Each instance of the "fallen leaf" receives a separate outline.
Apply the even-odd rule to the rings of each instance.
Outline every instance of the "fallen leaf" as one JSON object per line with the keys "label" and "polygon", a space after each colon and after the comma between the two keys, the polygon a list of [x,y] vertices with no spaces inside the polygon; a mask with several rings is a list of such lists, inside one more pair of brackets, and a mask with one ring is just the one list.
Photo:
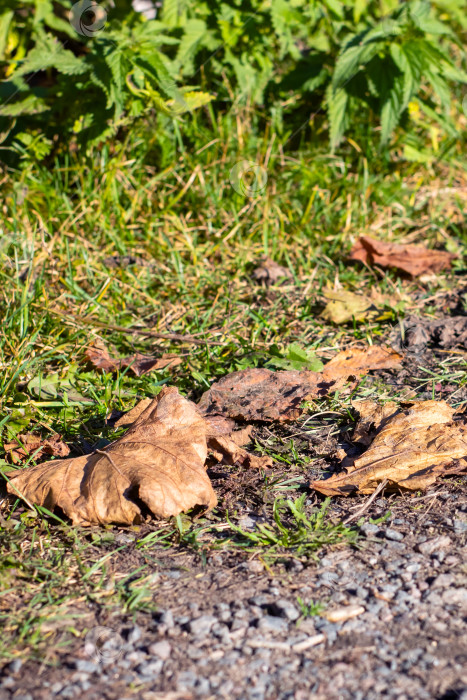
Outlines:
{"label": "fallen leaf", "polygon": [[56,457],[65,457],[70,453],[70,449],[61,439],[60,435],[55,434],[48,438],[44,438],[31,432],[26,434],[18,435],[14,441],[8,443],[4,443],[3,447],[10,461],[14,464],[20,463],[38,450],[36,458],[43,454]]}
{"label": "fallen leaf", "polygon": [[275,284],[282,279],[289,279],[293,278],[292,272],[286,268],[280,265],[268,257],[264,257],[258,267],[253,271],[252,276],[254,279],[267,285],[267,286]]}
{"label": "fallen leaf", "polygon": [[176,387],[166,387],[140,414],[125,435],[101,450],[96,450],[93,454],[66,460],[57,460],[8,474],[8,491],[32,503],[42,505],[51,510],[58,506],[75,524],[86,525],[111,523],[132,524],[142,521],[142,514],[140,504],[144,504],[156,517],[167,518],[198,505],[213,508],[217,500],[205,470],[207,452],[205,420],[201,417],[195,405],[178,394]]}
{"label": "fallen leaf", "polygon": [[357,425],[355,434],[363,436],[368,435],[368,427],[373,420],[378,427],[368,449],[342,472],[324,480],[312,482],[310,487],[326,495],[371,494],[383,480],[388,479],[387,489],[422,490],[434,483],[439,476],[460,473],[467,469],[467,426],[462,422],[453,420],[454,409],[443,401],[423,401],[403,404],[393,412],[390,404],[383,412],[376,403],[365,401],[360,406],[362,425]]}
{"label": "fallen leaf", "polygon": [[429,272],[437,273],[445,269],[449,269],[456,256],[445,251],[428,249],[422,246],[394,244],[374,239],[367,236],[361,236],[350,252],[349,259],[363,262],[372,266],[376,265],[383,268],[395,268],[413,277]]}
{"label": "fallen leaf", "polygon": [[113,372],[127,368],[131,371],[138,377],[151,371],[164,369],[168,367],[174,367],[182,363],[182,359],[174,354],[165,354],[158,358],[138,353],[119,359],[111,357],[105,344],[98,340],[94,344],[88,347],[85,352],[85,358],[95,369],[99,369],[105,372]]}
{"label": "fallen leaf", "polygon": [[412,317],[404,319],[403,326],[403,338],[399,327],[396,332],[393,340],[400,347],[408,348],[414,351],[419,352],[423,350],[429,345],[440,347],[444,349],[450,349],[458,347],[464,348],[467,344],[467,317],[463,316],[454,316],[435,320]]}
{"label": "fallen leaf", "polygon": [[[205,417],[207,445],[213,457],[219,462],[223,462],[230,465],[236,464],[242,466],[256,468],[266,468],[273,465],[273,460],[269,457],[256,456],[247,452],[241,447],[251,441],[251,434],[253,429],[251,425],[239,430],[235,430],[235,421],[219,416]],[[125,414],[115,423],[115,427],[130,427],[153,400],[146,398],[136,404],[136,406]]]}
{"label": "fallen leaf", "polygon": [[352,436],[352,442],[357,442],[369,446],[386,421],[398,411],[398,405],[394,402],[389,402],[382,404],[377,404],[373,401],[369,400],[367,401],[354,401],[352,405],[359,413],[359,419]]}
{"label": "fallen leaf", "polygon": [[395,368],[399,366],[402,356],[390,348],[378,346],[370,346],[364,349],[352,349],[340,352],[319,372],[287,370],[274,372],[264,368],[254,368],[238,371],[227,375],[212,385],[210,389],[204,393],[198,405],[203,415],[207,417],[218,415],[236,420],[283,421],[297,419],[302,411],[301,406],[305,400],[322,396],[343,387],[349,378],[362,376],[371,370]]}
{"label": "fallen leaf", "polygon": [[[234,432],[231,437],[227,436],[211,437],[208,441],[208,446],[212,451],[215,458],[220,462],[224,462],[231,465],[237,465],[249,468],[267,468],[273,466],[273,459],[267,456],[259,456],[249,453],[238,444],[238,440]],[[244,433],[244,431],[236,431],[240,433]]]}
{"label": "fallen leaf", "polygon": [[327,363],[321,373],[327,382],[334,381],[340,378],[346,378],[352,375],[359,376],[363,376],[369,371],[387,369],[394,369],[400,367],[403,356],[391,348],[386,346],[372,345],[362,349],[358,348],[353,348],[340,352]]}
{"label": "fallen leaf", "polygon": [[384,312],[378,309],[374,302],[368,297],[364,295],[358,295],[348,291],[342,290],[337,291],[325,290],[322,294],[327,301],[326,306],[320,314],[322,318],[336,324],[341,324],[350,322],[354,320],[359,321],[377,319],[382,316]]}
{"label": "fallen leaf", "polygon": [[123,427],[127,428],[131,426],[148,407],[152,402],[154,398],[144,398],[137,403],[134,407],[122,415],[118,420],[114,422],[114,427],[119,428]]}

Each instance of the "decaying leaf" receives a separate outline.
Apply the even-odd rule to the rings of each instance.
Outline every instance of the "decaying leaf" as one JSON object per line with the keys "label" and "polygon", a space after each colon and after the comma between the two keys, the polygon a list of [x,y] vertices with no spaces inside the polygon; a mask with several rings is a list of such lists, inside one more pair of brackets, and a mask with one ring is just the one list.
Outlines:
{"label": "decaying leaf", "polygon": [[264,257],[261,261],[260,265],[253,271],[252,276],[254,279],[267,285],[268,286],[276,283],[282,279],[289,279],[293,278],[292,272],[286,268],[280,265],[268,257]]}
{"label": "decaying leaf", "polygon": [[70,449],[61,439],[60,435],[55,434],[47,438],[43,438],[39,435],[32,433],[18,435],[14,441],[8,443],[4,443],[3,447],[10,461],[14,464],[19,464],[36,452],[36,458],[44,454],[56,457],[65,457],[70,453]]}
{"label": "decaying leaf", "polygon": [[326,495],[371,494],[383,480],[387,480],[387,488],[415,490],[427,488],[440,476],[460,473],[467,470],[467,427],[465,423],[453,420],[454,409],[443,401],[423,401],[404,404],[398,407],[391,403],[381,407],[370,401],[359,402],[360,419],[353,437],[364,440],[364,445],[374,435],[368,450],[341,473],[337,474],[326,480],[312,482],[311,487]]}
{"label": "decaying leaf", "polygon": [[174,354],[165,354],[159,358],[138,353],[119,359],[111,357],[105,344],[101,341],[97,340],[94,344],[88,347],[85,352],[85,358],[95,369],[99,369],[105,372],[113,372],[127,368],[138,377],[151,371],[164,369],[168,367],[175,367],[183,361],[180,357]]}
{"label": "decaying leaf", "polygon": [[207,452],[206,424],[194,404],[182,397],[174,387],[167,387],[150,402],[123,436],[102,450],[96,450],[93,454],[73,459],[49,462],[9,474],[8,491],[33,503],[46,506],[50,510],[59,507],[76,524],[86,525],[112,523],[133,524],[142,520],[142,503],[157,517],[166,518],[199,505],[211,508],[216,504],[216,497],[205,469]]}
{"label": "decaying leaf", "polygon": [[239,420],[280,421],[293,420],[301,414],[301,405],[305,400],[327,395],[328,393],[344,386],[349,377],[362,376],[371,370],[393,368],[399,366],[402,356],[389,348],[376,346],[371,346],[365,349],[353,349],[339,353],[319,372],[289,370],[275,372],[262,368],[254,368],[231,373],[212,385],[210,389],[204,393],[199,403],[199,407],[204,416],[209,417],[217,415]]}
{"label": "decaying leaf", "polygon": [[[209,416],[205,417],[207,445],[212,456],[219,462],[223,462],[227,464],[258,468],[266,468],[273,465],[272,458],[257,456],[252,454],[241,448],[250,441],[253,428],[251,425],[239,430],[235,430],[235,421],[221,416]],[[151,402],[150,398],[145,398],[138,403],[115,423],[115,427],[128,427],[134,423]]]}
{"label": "decaying leaf", "polygon": [[363,376],[369,371],[398,368],[403,358],[403,356],[391,348],[386,346],[379,346],[373,345],[362,349],[358,348],[353,348],[340,352],[331,359],[325,366],[321,373],[325,379],[329,382],[344,378],[346,379],[351,376]]}
{"label": "decaying leaf", "polygon": [[404,319],[403,326],[403,338],[400,327],[396,330],[393,336],[394,342],[400,347],[408,348],[416,352],[422,351],[429,345],[440,347],[444,349],[449,349],[457,347],[465,348],[467,344],[467,317],[463,316],[449,316],[444,318],[435,320],[416,317],[411,317]]}
{"label": "decaying leaf", "polygon": [[267,468],[273,466],[273,459],[267,456],[260,456],[254,455],[246,451],[242,446],[251,441],[251,436],[253,429],[253,425],[249,425],[244,428],[233,432],[229,435],[214,435],[208,438],[208,446],[218,462],[224,462],[231,465],[235,464],[250,468]]}
{"label": "decaying leaf", "polygon": [[384,311],[378,308],[374,301],[365,295],[355,294],[351,292],[343,290],[336,291],[328,290],[324,290],[323,295],[327,302],[325,307],[320,315],[324,319],[336,324],[341,324],[354,321],[373,320],[384,318]]}
{"label": "decaying leaf", "polygon": [[425,273],[437,273],[450,267],[456,256],[445,251],[428,249],[422,246],[394,244],[374,239],[368,236],[361,236],[353,247],[349,256],[350,260],[360,261],[370,265],[376,265],[383,268],[395,268],[411,276],[416,277]]}

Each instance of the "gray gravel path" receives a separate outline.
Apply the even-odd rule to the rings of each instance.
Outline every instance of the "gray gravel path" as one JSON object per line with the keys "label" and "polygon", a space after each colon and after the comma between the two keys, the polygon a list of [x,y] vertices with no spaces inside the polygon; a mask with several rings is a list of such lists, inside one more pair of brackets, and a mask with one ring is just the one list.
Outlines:
{"label": "gray gravel path", "polygon": [[[445,482],[419,503],[419,509],[407,509],[405,499],[397,497],[391,503],[392,517],[380,525],[362,525],[360,547],[329,551],[307,566],[291,560],[287,567],[266,568],[259,559],[230,561],[222,552],[212,555],[204,567],[192,555],[177,559],[177,568],[170,559],[162,560],[157,614],[123,618],[118,614],[105,620],[69,651],[61,651],[56,667],[16,660],[4,668],[0,684],[0,700],[39,700],[51,698],[174,700],[221,697],[230,700],[327,700],[420,699],[467,700],[467,548],[466,501],[463,490]],[[321,615],[304,616],[299,599],[305,603],[318,602],[325,608]],[[388,510],[388,501],[378,498],[368,515],[376,518]]]}

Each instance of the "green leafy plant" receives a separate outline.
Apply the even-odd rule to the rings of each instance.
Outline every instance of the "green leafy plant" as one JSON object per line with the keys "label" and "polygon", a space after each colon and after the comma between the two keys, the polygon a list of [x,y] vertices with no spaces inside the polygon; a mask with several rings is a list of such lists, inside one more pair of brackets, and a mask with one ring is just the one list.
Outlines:
{"label": "green leafy plant", "polygon": [[[413,0],[400,6],[390,15],[377,24],[355,35],[348,40],[337,58],[327,93],[327,103],[330,121],[330,144],[335,147],[349,127],[352,114],[364,104],[380,116],[380,141],[386,143],[406,113],[408,114],[411,101],[431,119],[439,123],[451,135],[456,130],[450,121],[451,93],[450,85],[452,81],[467,82],[467,73],[457,67],[446,49],[440,42],[440,37],[448,37],[456,44],[455,34],[449,25],[432,15],[430,3],[417,0]],[[437,112],[436,99],[442,109]],[[427,86],[431,87],[431,94],[427,93]]]}
{"label": "green leafy plant", "polygon": [[357,532],[340,523],[335,524],[326,517],[330,499],[326,499],[319,509],[314,509],[307,515],[306,505],[307,493],[294,500],[276,499],[273,508],[273,523],[258,523],[254,531],[245,531],[228,520],[230,528],[237,534],[240,546],[250,551],[258,547],[265,549],[267,556],[276,559],[288,552],[293,551],[296,556],[302,556],[311,555],[325,545],[335,544],[345,541],[355,541],[357,537]]}
{"label": "green leafy plant", "polygon": [[[387,144],[399,126],[403,128],[405,155],[410,160],[430,160],[430,153],[419,134],[428,133],[439,150],[434,124],[448,140],[458,135],[451,107],[453,88],[467,82],[460,31],[464,29],[465,0],[427,0],[354,2],[334,0],[270,0],[237,0],[229,5],[220,0],[164,0],[159,17],[150,21],[132,10],[129,0],[108,8],[106,19],[95,33],[69,19],[80,12],[80,2],[73,5],[67,0],[7,0],[0,15],[0,138],[4,150],[24,160],[41,160],[72,148],[83,148],[88,154],[93,145],[140,138],[143,148],[165,150],[167,137],[177,147],[191,138],[192,112],[214,101],[213,109],[227,111],[232,103],[260,106],[286,141],[310,121],[310,135],[319,134],[327,127],[332,150],[347,136],[355,137],[356,116],[365,115],[370,141],[375,130],[382,145]],[[206,109],[204,119],[212,121],[213,111]]]}
{"label": "green leafy plant", "polygon": [[281,353],[275,345],[270,351],[273,356],[266,364],[267,367],[283,369],[306,370],[317,372],[322,370],[324,365],[311,350],[307,350],[297,343],[292,343],[286,348],[285,353]]}
{"label": "green leafy plant", "polygon": [[301,597],[297,597],[297,602],[300,608],[301,614],[303,618],[318,616],[322,613],[325,608],[324,604],[320,602],[315,602],[311,601],[308,603],[304,602]]}

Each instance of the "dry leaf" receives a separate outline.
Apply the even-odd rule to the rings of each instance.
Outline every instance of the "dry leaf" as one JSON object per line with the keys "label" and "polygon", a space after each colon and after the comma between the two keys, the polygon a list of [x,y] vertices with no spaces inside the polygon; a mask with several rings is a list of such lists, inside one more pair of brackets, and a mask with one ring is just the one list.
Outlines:
{"label": "dry leaf", "polygon": [[151,398],[145,398],[140,401],[131,409],[123,414],[118,420],[114,422],[114,427],[118,428],[123,427],[127,428],[131,426],[139,417],[148,406],[152,403],[153,399]]}
{"label": "dry leaf", "polygon": [[[273,465],[272,458],[252,455],[241,447],[251,441],[253,426],[249,425],[240,430],[235,430],[235,421],[219,416],[205,417],[207,445],[213,457],[219,462],[223,462],[230,465],[236,464],[242,466],[256,468],[266,468]],[[128,427],[134,423],[151,402],[150,398],[145,398],[123,416],[115,423],[115,427]]]}
{"label": "dry leaf", "polygon": [[319,372],[288,370],[274,372],[263,368],[254,368],[231,373],[212,385],[210,389],[204,393],[199,403],[199,408],[204,416],[209,417],[218,415],[239,420],[282,421],[296,419],[302,413],[301,406],[305,400],[325,395],[345,385],[349,377],[361,376],[372,370],[398,367],[402,356],[387,347],[371,346],[365,349],[353,349],[339,353]]}
{"label": "dry leaf", "polygon": [[369,371],[387,369],[394,369],[399,367],[402,360],[403,356],[391,348],[386,346],[379,346],[373,345],[362,349],[354,348],[340,352],[327,363],[321,373],[324,378],[327,382],[335,381],[339,378],[348,377],[352,375],[359,376],[363,376]]}
{"label": "dry leaf", "polygon": [[206,435],[206,424],[194,404],[182,397],[173,386],[164,389],[140,414],[129,430],[120,438],[102,450],[96,450],[92,455],[50,462],[9,474],[8,491],[35,504],[43,505],[51,510],[58,506],[76,524],[87,525],[112,523],[133,524],[141,521],[142,515],[140,504],[144,504],[156,517],[166,518],[199,505],[212,508],[217,501],[205,468],[207,452]]}
{"label": "dry leaf", "polygon": [[56,434],[48,438],[43,438],[39,435],[32,433],[18,435],[17,439],[9,443],[4,443],[4,449],[10,460],[13,464],[21,463],[26,458],[38,450],[41,450],[36,454],[36,458],[44,454],[56,457],[65,457],[70,453],[70,449],[61,439],[60,435]]}
{"label": "dry leaf", "polygon": [[380,317],[382,312],[378,310],[371,299],[364,295],[359,295],[343,290],[336,291],[326,290],[323,295],[327,301],[326,306],[320,314],[322,318],[336,324],[340,324],[350,322],[354,320],[359,321]]}
{"label": "dry leaf", "polygon": [[383,268],[395,268],[413,277],[426,273],[437,273],[445,269],[449,269],[456,256],[445,251],[428,249],[422,246],[393,244],[374,239],[367,236],[361,236],[353,247],[349,256],[350,260],[357,260],[370,265],[376,265]]}
{"label": "dry leaf", "polygon": [[[423,489],[434,483],[438,476],[459,473],[467,469],[467,427],[463,422],[453,421],[454,409],[442,401],[423,401],[404,404],[394,410],[394,404],[387,404],[382,408],[370,401],[360,402],[361,419],[356,428],[356,437],[370,436],[372,431],[376,434],[364,454],[355,460],[352,466],[346,467],[343,473],[337,474],[326,480],[312,482],[311,487],[326,495],[370,494],[383,480],[388,479],[388,488],[397,488],[413,490]],[[372,422],[377,427],[372,429]]]}
{"label": "dry leaf", "polygon": [[396,330],[393,335],[394,342],[400,347],[406,347],[417,352],[424,350],[428,344],[446,349],[459,347],[464,348],[467,344],[467,317],[463,316],[452,316],[435,320],[423,318],[411,317],[404,319],[404,334],[402,338],[400,329]]}
{"label": "dry leaf", "polygon": [[276,283],[282,279],[292,279],[293,277],[292,273],[286,268],[280,265],[268,257],[264,257],[258,267],[253,271],[252,276],[256,280],[265,284],[268,286]]}
{"label": "dry leaf", "polygon": [[105,372],[113,372],[127,368],[138,377],[151,371],[164,369],[168,367],[174,367],[182,363],[182,359],[174,354],[165,354],[159,358],[138,353],[119,359],[111,357],[105,344],[101,341],[97,340],[94,344],[88,347],[85,352],[85,358],[95,369],[99,369]]}
{"label": "dry leaf", "polygon": [[274,464],[271,457],[261,457],[251,454],[238,445],[240,440],[243,444],[245,430],[238,430],[242,435],[238,436],[234,433],[230,436],[208,438],[208,445],[218,462],[224,462],[227,464],[236,464],[240,466],[256,469],[266,469]]}

